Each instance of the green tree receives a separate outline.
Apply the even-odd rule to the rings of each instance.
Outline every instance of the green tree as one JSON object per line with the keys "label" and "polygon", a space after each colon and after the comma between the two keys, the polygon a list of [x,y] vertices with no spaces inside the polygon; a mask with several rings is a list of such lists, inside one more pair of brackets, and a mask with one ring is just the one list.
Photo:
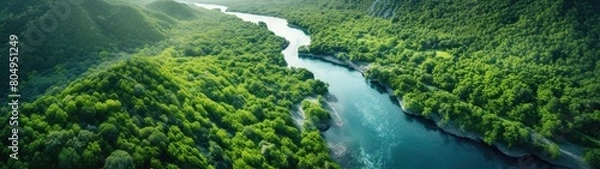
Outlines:
{"label": "green tree", "polygon": [[82,156],[83,158],[82,159],[85,165],[89,167],[93,167],[101,165],[101,159],[99,159],[99,156],[102,152],[101,148],[98,142],[96,141],[93,142],[87,145],[83,152]]}
{"label": "green tree", "polygon": [[154,131],[148,138],[148,142],[149,140],[150,144],[158,147],[162,149],[166,148],[168,141],[168,137],[164,134],[162,132]]}
{"label": "green tree", "polygon": [[118,137],[120,132],[119,130],[114,124],[106,122],[101,124],[99,130],[99,134],[106,140],[112,142],[116,141],[116,140]]}
{"label": "green tree", "polygon": [[52,123],[61,124],[62,124],[67,120],[68,114],[63,110],[56,104],[52,104],[48,109],[45,114],[48,122]]}
{"label": "green tree", "polygon": [[121,150],[114,150],[110,155],[110,156],[106,158],[105,163],[103,169],[130,169],[135,168],[133,159],[129,154],[128,152]]}
{"label": "green tree", "polygon": [[589,151],[588,149],[584,156],[584,160],[589,163],[592,167],[593,168],[599,168],[600,166],[600,149],[590,149]]}
{"label": "green tree", "polygon": [[81,156],[77,153],[75,149],[71,147],[67,147],[69,148],[63,148],[63,150],[61,150],[58,156],[59,162],[59,167],[61,168],[70,169],[74,169],[81,168]]}

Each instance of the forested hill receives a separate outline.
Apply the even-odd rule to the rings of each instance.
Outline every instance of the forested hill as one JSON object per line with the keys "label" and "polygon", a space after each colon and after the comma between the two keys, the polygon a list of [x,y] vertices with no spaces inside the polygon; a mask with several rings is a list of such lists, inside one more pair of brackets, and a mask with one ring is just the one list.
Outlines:
{"label": "forested hill", "polygon": [[[498,143],[517,149],[527,149],[546,157],[561,160],[565,155],[560,144],[566,141],[585,147],[586,153],[580,154],[596,168],[600,167],[600,80],[600,8],[598,0],[565,0],[547,1],[531,0],[509,1],[498,0],[482,1],[460,0],[412,1],[371,0],[367,1],[345,0],[305,0],[301,1],[289,1],[284,5],[262,1],[250,3],[223,1],[217,3],[229,5],[231,10],[277,15],[288,19],[291,23],[305,27],[311,35],[312,43],[304,52],[325,55],[334,55],[340,59],[369,63],[370,67],[366,74],[368,78],[376,79],[394,90],[394,94],[403,100],[406,109],[428,118],[441,118],[442,124],[451,124],[480,135],[487,144]],[[553,143],[541,141],[540,137],[549,138]]]}
{"label": "forested hill", "polygon": [[[150,45],[164,39],[167,32],[180,16],[175,14],[168,15],[161,11],[157,11],[145,8],[122,1],[114,1],[110,3],[102,0],[81,1],[52,0],[43,2],[32,0],[8,0],[2,2],[0,22],[0,36],[7,37],[11,34],[19,35],[19,51],[22,56],[19,64],[22,86],[28,85],[29,78],[37,75],[54,74],[53,79],[62,79],[57,81],[67,81],[78,76],[89,67],[98,64],[101,59],[113,60],[116,55],[106,55],[107,53],[132,52],[144,45]],[[36,78],[34,84],[29,84],[29,90],[23,94],[27,97],[43,93],[47,88],[55,84],[48,79]],[[7,78],[3,78],[0,93],[6,93]],[[0,69],[7,70],[7,59],[3,59],[0,63]],[[2,71],[1,76],[8,77],[8,71]],[[64,75],[59,77],[55,72],[63,71]],[[195,16],[192,14],[188,14],[190,18]],[[186,11],[185,8],[179,11]]]}
{"label": "forested hill", "polygon": [[100,0],[86,1],[70,1],[54,0],[42,2],[30,0],[21,1],[13,0],[7,0],[2,11],[3,16],[0,27],[3,34],[13,33],[21,36],[21,42],[28,45],[22,48],[22,53],[28,53],[33,57],[23,58],[23,68],[37,70],[49,68],[73,59],[81,59],[84,55],[102,50],[107,50],[133,48],[143,44],[155,42],[164,38],[166,30],[173,21],[161,18],[161,14],[130,5],[108,3]]}
{"label": "forested hill", "polygon": [[[30,101],[22,100],[19,108],[18,125],[1,125],[0,137],[4,138],[14,137],[12,131],[18,130],[18,161],[7,157],[13,153],[11,140],[3,139],[0,154],[6,155],[0,162],[0,169],[25,168],[75,169],[86,168],[210,168],[340,168],[329,156],[329,150],[316,125],[328,121],[328,114],[316,103],[302,102],[305,98],[318,96],[327,92],[327,85],[313,78],[313,74],[305,69],[288,68],[281,53],[285,41],[265,28],[219,12],[194,8],[171,1],[164,1],[134,5],[128,4],[113,4],[102,1],[87,1],[80,6],[72,8],[72,19],[81,18],[63,26],[72,27],[73,34],[51,35],[57,38],[86,40],[96,37],[102,38],[86,41],[93,44],[80,44],[67,40],[63,41],[46,39],[56,44],[42,45],[44,51],[54,51],[64,49],[59,45],[76,46],[90,57],[100,57],[98,66],[72,63],[68,66],[83,66],[86,71],[72,80],[65,80],[66,87],[55,87]],[[120,47],[94,54],[95,49],[82,48],[87,45],[105,45],[104,43],[125,43],[121,36],[133,38],[145,44],[134,50],[127,50]],[[304,123],[296,124],[289,113],[300,108],[306,113]],[[68,73],[65,68],[44,70],[51,73],[36,75],[50,81],[59,81],[65,79],[47,79],[53,74]],[[22,60],[23,63],[50,56],[44,55],[28,55],[32,60]],[[0,120],[6,122],[12,121],[10,113],[4,114]],[[33,90],[35,85],[20,86],[21,91]],[[99,22],[101,17],[113,17],[111,22]],[[33,64],[19,69],[39,69]],[[9,112],[9,107],[5,104],[0,111]],[[23,16],[34,17],[38,15],[24,12]],[[79,61],[87,61],[94,58],[81,57]],[[7,21],[16,22],[16,18],[8,17]]]}

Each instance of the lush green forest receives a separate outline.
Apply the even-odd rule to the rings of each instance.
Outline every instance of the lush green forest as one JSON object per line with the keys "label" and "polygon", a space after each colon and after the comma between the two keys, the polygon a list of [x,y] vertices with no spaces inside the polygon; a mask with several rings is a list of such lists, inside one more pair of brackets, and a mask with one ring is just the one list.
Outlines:
{"label": "lush green forest", "polygon": [[[33,89],[38,84],[46,84],[50,90],[42,90],[38,96],[31,94],[20,107],[19,124],[19,160],[0,160],[0,168],[251,168],[340,168],[330,157],[328,147],[315,125],[327,122],[330,117],[319,104],[304,100],[310,97],[318,97],[327,92],[327,84],[314,79],[313,74],[305,69],[287,68],[281,52],[286,42],[263,27],[215,11],[201,10],[171,1],[148,2],[133,4],[116,1],[87,1],[79,6],[73,6],[70,17],[60,23],[60,29],[48,34],[45,42],[23,58],[21,70],[31,70],[22,74],[27,84],[21,87],[22,91]],[[14,27],[25,18],[34,19],[48,11],[44,4],[31,1],[7,1],[12,8],[5,7],[0,28],[16,32],[24,27]],[[302,125],[295,124],[290,114],[300,104],[308,122]],[[10,126],[2,126],[1,136],[8,139],[11,135]],[[37,79],[64,81],[47,84]],[[4,148],[1,154],[10,154],[12,150]],[[9,112],[8,107],[1,107],[1,112]],[[55,74],[71,74],[55,78]],[[9,116],[5,115],[1,120],[8,121]],[[2,145],[10,145],[5,138]],[[78,69],[79,73],[69,72]]]}
{"label": "lush green forest", "polygon": [[[215,11],[200,10],[171,1],[129,0],[97,0],[91,1],[53,0],[43,2],[6,0],[0,8],[0,37],[16,34],[20,36],[20,86],[23,101],[20,118],[20,160],[0,161],[0,168],[283,168],[340,168],[329,156],[327,146],[318,130],[327,127],[330,118],[319,95],[327,93],[327,85],[317,80],[305,69],[287,68],[280,52],[286,43],[262,26],[251,24]],[[340,59],[369,64],[365,76],[391,88],[406,110],[428,118],[441,119],[443,125],[455,125],[461,129],[481,135],[486,144],[498,143],[513,148],[541,152],[550,158],[560,158],[560,143],[568,141],[584,148],[583,158],[595,168],[600,168],[600,47],[600,2],[591,0],[565,0],[479,1],[459,0],[417,1],[329,0],[272,1],[212,0],[212,3],[225,4],[232,10],[281,16],[292,24],[304,27],[311,36],[312,44],[300,51],[320,55],[332,55]],[[301,111],[305,115],[304,124],[296,125],[289,111]],[[8,138],[11,131],[7,125],[0,134]],[[0,69],[7,70],[7,60],[0,60]],[[0,93],[6,94],[8,87],[0,87]],[[11,149],[2,149],[3,154],[9,154]],[[8,113],[8,106],[0,110]],[[3,77],[0,83],[8,84]]]}
{"label": "lush green forest", "polygon": [[[166,38],[166,33],[177,20],[159,11],[148,10],[135,5],[125,5],[121,3],[108,3],[104,1],[92,1],[83,3],[79,1],[52,0],[41,3],[29,0],[25,1],[9,0],[3,2],[0,20],[1,37],[8,37],[11,33],[20,36],[19,52],[23,56],[30,56],[20,58],[20,75],[21,86],[26,86],[23,94],[27,97],[37,96],[43,93],[52,86],[73,80],[86,71],[88,67],[100,64],[102,61],[113,60],[122,54],[119,52],[134,52],[136,48],[155,43]],[[0,66],[3,70],[7,70],[7,60],[2,60]],[[0,92],[5,94],[8,87],[1,87]],[[8,76],[8,72],[2,71],[2,76]],[[27,83],[28,79],[36,82],[33,84]],[[3,86],[6,79],[1,79]]]}
{"label": "lush green forest", "polygon": [[546,152],[549,157],[556,158],[560,155],[558,145],[541,141],[548,138],[554,142],[568,141],[587,148],[584,158],[596,168],[600,168],[600,98],[600,23],[600,2],[590,0],[520,1],[453,1],[449,0],[435,1],[409,1],[305,0],[274,3],[270,1],[249,2],[245,1],[226,1],[212,2],[229,5],[230,10],[281,16],[288,19],[290,23],[307,28],[313,42],[304,52],[325,55],[334,55],[339,59],[370,63],[366,76],[392,88],[407,110],[429,118],[440,117],[443,123],[453,123],[465,130],[481,134],[487,144],[499,143],[512,147],[530,148],[534,151]]}
{"label": "lush green forest", "polygon": [[301,106],[302,111],[305,118],[306,122],[304,122],[304,127],[309,129],[313,129],[326,130],[330,127],[331,117],[329,113],[322,104],[326,104],[326,100],[321,96],[320,96],[315,100],[306,100],[302,101]]}

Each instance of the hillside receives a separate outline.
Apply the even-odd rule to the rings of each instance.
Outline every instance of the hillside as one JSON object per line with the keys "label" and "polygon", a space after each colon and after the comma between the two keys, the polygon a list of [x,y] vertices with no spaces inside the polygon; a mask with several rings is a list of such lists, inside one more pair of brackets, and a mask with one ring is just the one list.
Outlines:
{"label": "hillside", "polygon": [[149,9],[161,12],[166,14],[167,15],[177,19],[183,19],[187,20],[197,18],[197,14],[194,9],[193,9],[185,4],[178,3],[173,1],[162,0],[160,1],[155,1],[148,4],[145,6]]}
{"label": "hillside", "polygon": [[[47,4],[34,1],[19,1],[17,5],[12,6],[1,12],[11,17],[3,17],[2,27],[3,33],[10,32],[20,35],[22,43],[27,43],[29,48],[24,48],[21,53],[29,53],[35,57],[22,63],[37,70],[51,68],[55,65],[73,59],[77,59],[93,51],[132,48],[141,45],[155,42],[164,38],[164,32],[168,25],[158,25],[156,19],[150,16],[150,12],[137,7],[120,4],[112,4],[102,1],[92,1],[84,3],[74,4],[69,3],[63,4],[58,1],[51,1]],[[27,31],[35,31],[39,28],[45,38],[40,38],[39,43],[36,34],[32,34],[31,39]],[[56,19],[56,28],[52,29],[52,18]],[[8,4],[17,4],[16,1],[7,1]],[[49,49],[64,49],[61,51],[53,51]],[[51,26],[43,28],[46,24]],[[25,21],[36,21],[29,23]]]}
{"label": "hillside", "polygon": [[[327,166],[334,163],[328,157],[328,150],[317,129],[300,131],[293,123],[288,109],[305,97],[322,91],[316,91],[310,86],[324,85],[308,79],[311,75],[303,70],[293,70],[258,62],[242,62],[252,56],[242,56],[238,58],[209,56],[201,58],[174,58],[169,56],[172,49],[167,49],[163,54],[149,58],[135,57],[117,64],[106,70],[99,71],[74,81],[64,90],[56,94],[44,96],[31,103],[24,104],[20,123],[24,127],[20,140],[25,144],[20,151],[21,159],[0,166],[12,168],[83,168],[108,167],[116,163],[137,168],[171,168],[176,166],[180,168],[225,168],[251,166],[258,168],[276,167],[280,168],[316,166]],[[282,87],[274,86],[274,81]],[[45,154],[58,154],[51,157]],[[8,137],[7,132],[1,134]]]}
{"label": "hillside", "polygon": [[[123,43],[117,36],[141,37],[131,41],[141,40],[137,50],[118,48],[90,56],[101,57],[96,65],[76,64],[74,60],[69,63],[60,63],[68,66],[44,70],[56,74],[61,74],[80,66],[87,67],[78,75],[71,75],[76,80],[62,79],[48,79],[52,74],[40,74],[41,78],[50,81],[65,80],[64,87],[51,86],[49,90],[29,101],[21,101],[18,127],[1,126],[0,136],[7,138],[12,136],[12,129],[19,129],[19,160],[8,159],[0,161],[0,168],[247,168],[340,168],[329,156],[329,149],[313,123],[295,124],[290,112],[306,98],[319,96],[327,92],[327,85],[313,78],[312,73],[304,69],[287,68],[281,52],[284,41],[263,27],[214,11],[192,9],[186,6],[164,1],[159,3],[174,5],[167,8],[154,8],[152,3],[147,4],[149,9],[129,4],[114,4],[96,1],[81,6],[76,10],[102,15],[140,20],[124,20],[105,23],[104,27],[90,16],[84,28],[90,28],[106,41],[89,41],[95,43]],[[323,110],[311,104],[307,119],[326,121],[322,116]],[[51,45],[43,45],[48,51],[59,50]],[[27,91],[36,86],[24,85],[20,90]],[[12,154],[11,149],[0,149],[3,154]],[[5,139],[1,143],[5,148],[12,143]],[[95,38],[86,33],[77,38]],[[9,106],[2,106],[0,111],[9,112]],[[10,114],[0,118],[9,123]],[[70,42],[66,45],[85,45]],[[76,18],[87,18],[78,14]],[[177,13],[186,10],[190,13]],[[173,23],[167,26],[160,23]]]}
{"label": "hillside", "polygon": [[[89,67],[98,64],[102,58],[98,54],[103,51],[111,53],[126,52],[132,52],[137,48],[156,43],[161,40],[165,39],[165,32],[176,22],[165,14],[152,11],[135,6],[123,4],[115,4],[97,0],[81,3],[65,3],[68,1],[49,1],[45,3],[40,3],[36,1],[9,1],[2,2],[7,4],[0,12],[4,17],[0,17],[0,29],[3,37],[8,37],[10,33],[19,36],[19,51],[22,56],[19,64],[22,84],[26,84],[29,77],[41,74],[51,74],[62,69],[66,66],[74,63],[78,64],[77,68],[67,67],[72,75],[64,78],[71,79],[79,75]],[[52,86],[53,82],[41,82],[44,80],[36,80],[31,86],[47,86],[37,89],[26,97],[33,96],[44,92],[48,86]],[[2,59],[0,69],[7,69],[8,62]],[[7,87],[2,87],[0,93],[6,93]],[[7,72],[2,71],[2,75],[8,76]],[[2,84],[6,84],[6,79],[2,79]]]}
{"label": "hillside", "polygon": [[[523,149],[551,159],[560,159],[564,150],[561,145],[570,142],[585,148],[586,153],[576,153],[596,168],[600,167],[600,112],[600,80],[600,61],[598,55],[600,47],[600,15],[598,2],[582,0],[576,1],[490,1],[483,3],[476,1],[388,1],[350,1],[334,0],[322,1],[304,0],[276,6],[267,1],[260,3],[244,3],[240,1],[225,1],[213,2],[228,5],[230,10],[275,15],[286,18],[292,23],[306,28],[311,35],[312,43],[304,52],[320,55],[335,55],[338,59],[369,64],[366,76],[394,90],[393,94],[401,100],[406,110],[428,118],[441,119],[441,125],[447,124],[480,135],[487,144],[500,144],[516,149]],[[550,138],[551,143],[538,137]]]}

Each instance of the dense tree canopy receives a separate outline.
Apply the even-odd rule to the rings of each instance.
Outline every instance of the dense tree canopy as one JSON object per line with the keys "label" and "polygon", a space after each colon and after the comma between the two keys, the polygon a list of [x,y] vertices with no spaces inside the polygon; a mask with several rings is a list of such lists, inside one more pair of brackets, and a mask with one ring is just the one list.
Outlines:
{"label": "dense tree canopy", "polygon": [[[302,100],[327,92],[327,86],[305,69],[287,69],[280,53],[284,40],[267,31],[264,24],[250,24],[214,11],[198,10],[170,1],[150,2],[146,0],[135,0],[140,4],[133,5],[120,0],[106,0],[80,4],[71,8],[71,16],[61,19],[55,30],[47,34],[43,46],[25,47],[21,74],[23,98],[21,121],[24,145],[21,151],[23,160],[0,163],[2,167],[41,168],[115,168],[124,167],[147,168],[287,168],[338,167],[327,155],[327,148],[316,128],[330,117],[319,103]],[[334,0],[266,1],[218,0],[214,2],[227,4],[233,10],[282,16],[292,24],[304,27],[312,38],[312,43],[299,51],[321,55],[332,55],[340,59],[369,64],[365,75],[392,89],[406,110],[430,118],[441,119],[441,125],[453,124],[461,129],[481,135],[487,144],[500,143],[512,148],[528,148],[558,159],[561,146],[552,143],[565,140],[586,148],[584,159],[595,168],[600,167],[600,77],[600,26],[599,2],[589,0],[556,0],[490,1],[485,3],[465,0],[413,1]],[[54,15],[51,5],[29,1],[8,0],[5,7],[0,8],[0,31],[20,34],[36,22],[22,23]],[[288,113],[299,103],[307,116],[304,127],[296,127]],[[2,130],[0,135],[7,137],[10,130]],[[63,1],[53,0],[47,2],[54,5]]]}
{"label": "dense tree canopy", "polygon": [[[531,134],[537,133],[554,140],[566,140],[591,149],[600,147],[600,80],[600,56],[600,14],[597,10],[600,6],[600,2],[587,0],[525,1],[455,1],[451,0],[433,1],[313,0],[293,1],[281,1],[276,9],[271,2],[261,3],[247,3],[226,1],[212,2],[226,4],[233,10],[282,16],[293,24],[305,27],[312,37],[312,44],[300,51],[324,55],[334,55],[339,58],[356,62],[367,62],[370,66],[366,74],[368,78],[376,79],[394,90],[394,94],[403,100],[406,108],[429,118],[440,117],[445,122],[451,122],[466,130],[483,135],[488,144],[497,142],[513,147],[539,147],[550,153],[557,153],[554,145],[532,140]],[[597,157],[590,151],[588,159]]]}
{"label": "dense tree canopy", "polygon": [[[293,123],[290,112],[307,97],[316,97],[327,92],[327,85],[313,78],[313,74],[304,69],[286,68],[281,51],[285,40],[276,36],[265,28],[216,11],[199,10],[170,1],[139,7],[123,4],[123,8],[134,8],[143,16],[162,21],[167,21],[163,16],[183,19],[174,19],[169,30],[164,32],[166,39],[151,45],[145,45],[132,54],[121,53],[124,57],[117,59],[109,59],[98,66],[94,66],[64,87],[56,87],[40,96],[22,104],[20,119],[20,160],[0,161],[0,168],[191,168],[340,168],[329,156],[329,150],[318,130],[304,128]],[[142,8],[149,11],[158,11],[161,15],[149,16],[140,12]],[[0,135],[8,139],[10,130],[4,125]],[[116,54],[109,50],[98,54],[106,58]],[[2,149],[2,154],[9,154],[10,149]],[[1,111],[8,112],[7,107],[2,107]],[[7,121],[8,116],[2,116],[3,121]],[[140,33],[123,31],[119,33]],[[8,145],[5,138],[2,145]]]}

